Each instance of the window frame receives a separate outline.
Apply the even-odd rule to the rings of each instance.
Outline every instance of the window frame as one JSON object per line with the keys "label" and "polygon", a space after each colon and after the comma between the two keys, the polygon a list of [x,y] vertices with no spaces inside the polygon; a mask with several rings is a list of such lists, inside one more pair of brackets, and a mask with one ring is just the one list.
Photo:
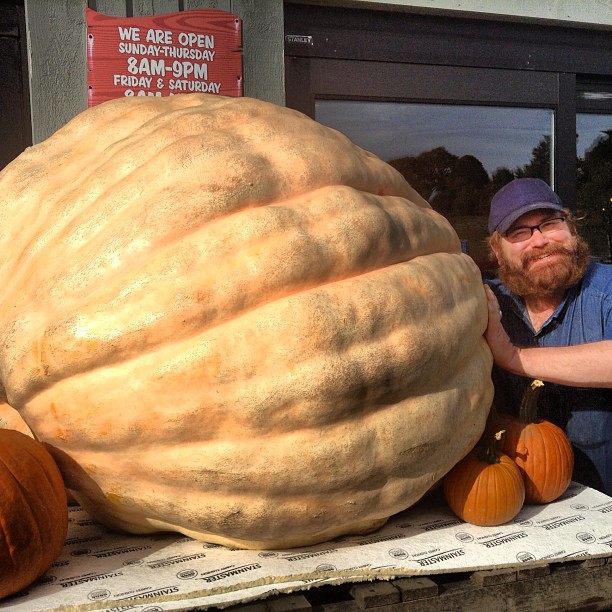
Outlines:
{"label": "window frame", "polygon": [[[606,88],[612,81],[612,45],[609,31],[536,23],[509,22],[492,19],[453,16],[440,12],[430,14],[304,5],[287,2],[285,6],[285,63],[286,105],[314,118],[316,99],[343,99],[379,101],[472,104],[550,108],[554,111],[553,142],[553,187],[571,209],[576,197],[576,141],[577,83]],[[580,112],[586,104],[580,103]]]}

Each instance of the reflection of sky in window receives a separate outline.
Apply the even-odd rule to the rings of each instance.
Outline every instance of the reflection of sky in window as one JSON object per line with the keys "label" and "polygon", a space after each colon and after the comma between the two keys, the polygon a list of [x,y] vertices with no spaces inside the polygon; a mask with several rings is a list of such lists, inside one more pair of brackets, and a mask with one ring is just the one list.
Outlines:
{"label": "reflection of sky in window", "polygon": [[318,100],[316,104],[316,119],[323,124],[333,127],[344,133],[357,144],[371,151],[386,161],[405,156],[413,156],[438,146],[443,146],[451,153],[458,156],[469,154],[480,160],[489,173],[501,167],[514,169],[530,162],[532,150],[541,142],[544,136],[550,136],[552,131],[553,110],[547,109],[516,108],[476,106],[323,100]]}
{"label": "reflection of sky in window", "polygon": [[591,114],[581,113],[576,115],[577,135],[577,156],[584,159],[584,153],[596,143],[597,139],[605,136],[604,130],[612,130],[612,115],[598,114]]}

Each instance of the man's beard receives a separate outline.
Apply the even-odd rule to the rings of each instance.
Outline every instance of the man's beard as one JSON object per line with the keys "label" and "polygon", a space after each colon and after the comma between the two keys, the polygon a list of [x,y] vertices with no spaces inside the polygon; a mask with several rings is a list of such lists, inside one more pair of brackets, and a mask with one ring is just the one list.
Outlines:
{"label": "man's beard", "polygon": [[[536,294],[549,294],[561,289],[565,290],[579,282],[583,276],[590,259],[589,246],[580,236],[574,235],[573,245],[567,246],[556,243],[550,243],[544,247],[532,250],[521,257],[521,263],[515,264],[500,253],[498,274],[500,279],[509,290],[516,295],[523,297]],[[535,270],[530,270],[531,261],[553,253],[563,256],[547,266],[540,266]]]}

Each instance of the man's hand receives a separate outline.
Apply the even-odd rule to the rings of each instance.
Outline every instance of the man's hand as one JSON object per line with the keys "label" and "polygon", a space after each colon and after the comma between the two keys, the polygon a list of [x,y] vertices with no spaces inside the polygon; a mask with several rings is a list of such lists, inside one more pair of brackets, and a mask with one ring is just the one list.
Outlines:
{"label": "man's hand", "polygon": [[485,285],[484,286],[488,309],[488,325],[484,335],[492,353],[496,364],[505,369],[513,371],[512,365],[518,361],[518,350],[511,342],[501,323],[501,312],[497,298],[489,286]]}

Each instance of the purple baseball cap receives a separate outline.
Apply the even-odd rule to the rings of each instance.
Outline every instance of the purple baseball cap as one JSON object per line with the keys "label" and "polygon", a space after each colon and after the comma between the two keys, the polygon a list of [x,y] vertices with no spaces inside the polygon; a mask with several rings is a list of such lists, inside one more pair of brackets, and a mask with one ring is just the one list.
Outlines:
{"label": "purple baseball cap", "polygon": [[540,179],[534,178],[521,178],[513,180],[504,186],[493,196],[490,207],[488,226],[490,235],[496,230],[501,233],[505,233],[518,218],[528,212],[539,209],[550,209],[563,212],[564,208],[560,199],[547,183]]}

